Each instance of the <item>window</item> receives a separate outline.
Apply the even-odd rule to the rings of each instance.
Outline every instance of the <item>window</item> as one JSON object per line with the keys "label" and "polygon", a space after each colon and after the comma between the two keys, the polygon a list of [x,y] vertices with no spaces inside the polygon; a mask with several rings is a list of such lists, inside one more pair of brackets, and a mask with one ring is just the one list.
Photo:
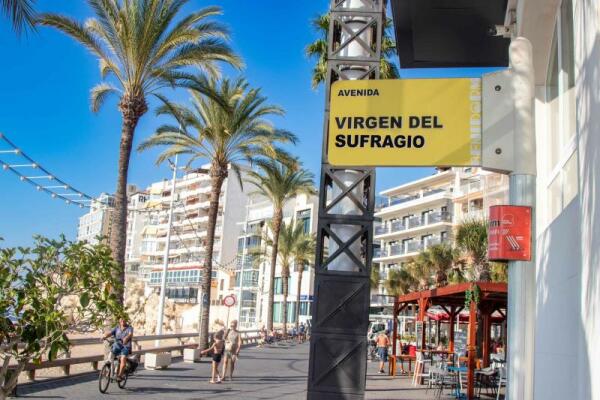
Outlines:
{"label": "window", "polygon": [[539,154],[544,154],[544,166],[542,175],[542,184],[546,187],[545,206],[539,209],[545,210],[545,214],[541,215],[542,225],[547,225],[554,220],[579,192],[576,134],[576,119],[574,51],[573,18],[572,0],[563,0],[556,17],[555,28],[548,67],[546,83],[546,107],[547,133],[549,137],[541,143]]}
{"label": "window", "polygon": [[280,302],[274,302],[273,305],[273,321],[277,323],[281,323],[283,318],[282,314],[282,303]]}
{"label": "window", "polygon": [[274,294],[283,294],[283,290],[282,279],[281,277],[277,277],[275,278],[274,279]]}
{"label": "window", "polygon": [[292,323],[295,322],[296,318],[295,314],[296,312],[296,302],[292,301],[291,301],[287,303],[288,307],[288,311],[287,320],[288,323]]}
{"label": "window", "polygon": [[296,221],[297,223],[302,225],[303,226],[303,230],[305,234],[310,233],[311,229],[310,220],[311,215],[311,211],[312,210],[309,209],[300,211],[297,212]]}
{"label": "window", "polygon": [[442,242],[446,242],[448,239],[448,232],[446,231],[442,231],[440,234],[441,243]]}
{"label": "window", "polygon": [[310,302],[305,301],[301,301],[300,304],[300,308],[299,312],[300,316],[306,316],[310,315]]}

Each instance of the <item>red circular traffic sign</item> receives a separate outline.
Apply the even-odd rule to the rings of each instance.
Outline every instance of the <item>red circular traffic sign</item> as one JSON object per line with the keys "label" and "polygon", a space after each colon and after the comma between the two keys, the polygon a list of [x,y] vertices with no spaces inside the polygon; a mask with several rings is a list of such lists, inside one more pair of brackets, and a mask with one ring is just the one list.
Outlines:
{"label": "red circular traffic sign", "polygon": [[236,303],[236,299],[234,295],[229,295],[224,297],[222,302],[224,306],[230,307],[234,306]]}

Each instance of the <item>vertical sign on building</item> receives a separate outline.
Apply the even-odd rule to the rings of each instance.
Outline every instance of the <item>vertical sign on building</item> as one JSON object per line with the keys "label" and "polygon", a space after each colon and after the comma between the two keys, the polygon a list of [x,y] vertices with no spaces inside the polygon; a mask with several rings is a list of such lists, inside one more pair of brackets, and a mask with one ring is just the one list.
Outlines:
{"label": "vertical sign on building", "polygon": [[500,205],[490,207],[489,216],[488,241],[488,259],[492,261],[531,261],[532,208],[528,206],[520,206]]}

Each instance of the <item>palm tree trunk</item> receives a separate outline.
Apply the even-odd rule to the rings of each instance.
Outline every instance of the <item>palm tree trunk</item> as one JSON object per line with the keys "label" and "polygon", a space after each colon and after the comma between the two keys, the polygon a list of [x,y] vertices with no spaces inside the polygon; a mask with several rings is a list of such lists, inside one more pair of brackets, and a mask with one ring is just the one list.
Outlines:
{"label": "palm tree trunk", "polygon": [[123,119],[119,153],[117,185],[115,195],[115,204],[112,219],[110,235],[110,245],[113,257],[117,264],[117,270],[114,271],[115,280],[121,284],[113,290],[122,304],[123,304],[125,276],[125,260],[127,225],[127,214],[128,206],[127,187],[128,171],[135,130],[139,120],[143,114],[147,111],[147,106],[144,98],[137,98],[124,95],[119,104],[119,108],[122,114]]}
{"label": "palm tree trunk", "polygon": [[297,265],[298,271],[298,275],[297,292],[296,301],[295,324],[296,330],[298,333],[299,325],[299,321],[300,303],[301,287],[303,275],[304,267],[303,263],[299,263]]}
{"label": "palm tree trunk", "polygon": [[267,316],[267,330],[270,331],[273,329],[273,317],[274,295],[274,282],[277,258],[279,237],[283,216],[283,212],[281,208],[275,210],[273,221],[273,230],[271,262],[269,285],[269,292]]}
{"label": "palm tree trunk", "polygon": [[208,348],[209,320],[211,293],[212,263],[215,233],[219,206],[219,201],[223,183],[227,175],[227,165],[223,166],[213,161],[210,168],[211,188],[207,227],[206,251],[201,285],[202,299],[200,299],[200,318],[199,325],[200,329],[199,344],[201,350]]}
{"label": "palm tree trunk", "polygon": [[288,303],[287,299],[289,292],[289,266],[282,267],[282,278],[283,300],[282,304],[283,308],[283,334],[284,338],[287,338],[287,330],[288,308]]}

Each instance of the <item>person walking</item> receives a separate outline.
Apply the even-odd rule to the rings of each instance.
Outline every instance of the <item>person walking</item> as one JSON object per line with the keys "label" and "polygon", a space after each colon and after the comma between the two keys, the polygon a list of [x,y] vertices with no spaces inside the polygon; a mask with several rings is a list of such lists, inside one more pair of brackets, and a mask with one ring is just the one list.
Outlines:
{"label": "person walking", "polygon": [[303,322],[299,325],[298,341],[301,345],[304,342],[305,338],[306,327],[305,326]]}
{"label": "person walking", "polygon": [[207,349],[201,352],[202,355],[212,352],[212,366],[211,379],[209,382],[212,384],[216,384],[221,383],[221,377],[218,372],[219,365],[221,362],[224,351],[225,346],[223,338],[223,331],[219,329],[214,335],[214,340],[212,345]]}
{"label": "person walking", "polygon": [[377,354],[380,360],[379,369],[379,374],[385,374],[384,368],[385,362],[389,361],[388,360],[388,348],[390,344],[390,341],[388,337],[388,331],[387,330],[379,332],[376,343],[377,347]]}
{"label": "person walking", "polygon": [[232,381],[235,365],[241,349],[242,341],[240,332],[237,329],[237,320],[233,320],[225,336],[225,356],[223,366],[223,379],[227,381],[227,375],[226,373],[229,368],[228,379]]}

